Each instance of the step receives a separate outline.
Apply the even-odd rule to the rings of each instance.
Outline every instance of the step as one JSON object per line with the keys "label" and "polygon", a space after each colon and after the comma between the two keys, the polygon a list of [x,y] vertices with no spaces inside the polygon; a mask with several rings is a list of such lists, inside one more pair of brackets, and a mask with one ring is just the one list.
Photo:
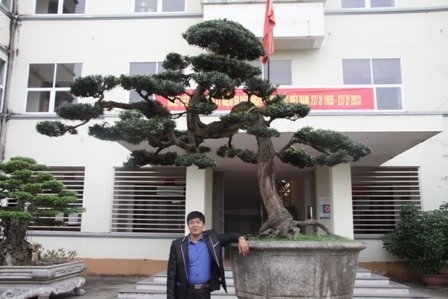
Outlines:
{"label": "step", "polygon": [[[411,298],[429,298],[429,296],[420,293],[413,290],[409,287],[392,281],[388,278],[371,272],[365,269],[359,268],[356,274],[353,298],[360,299]],[[118,294],[117,298],[124,299],[166,298],[166,283],[167,279],[166,272],[162,272],[154,276],[145,279],[138,282],[134,287],[122,290]],[[232,271],[229,269],[225,271],[228,293],[221,289],[213,292],[211,298],[222,299],[236,299]]]}

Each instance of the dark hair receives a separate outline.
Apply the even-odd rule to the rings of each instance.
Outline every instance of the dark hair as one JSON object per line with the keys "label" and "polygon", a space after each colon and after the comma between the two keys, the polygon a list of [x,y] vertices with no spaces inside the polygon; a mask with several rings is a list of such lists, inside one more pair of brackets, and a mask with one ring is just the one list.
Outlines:
{"label": "dark hair", "polygon": [[194,211],[190,212],[187,216],[186,221],[188,223],[190,220],[198,218],[204,223],[205,223],[205,217],[203,213],[198,211]]}

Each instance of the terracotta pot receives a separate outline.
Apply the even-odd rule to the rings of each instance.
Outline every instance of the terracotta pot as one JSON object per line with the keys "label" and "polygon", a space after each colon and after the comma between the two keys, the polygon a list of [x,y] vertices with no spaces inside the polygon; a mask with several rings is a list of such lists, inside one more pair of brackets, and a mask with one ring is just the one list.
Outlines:
{"label": "terracotta pot", "polygon": [[427,286],[437,287],[448,286],[448,274],[420,274],[420,278],[423,283]]}

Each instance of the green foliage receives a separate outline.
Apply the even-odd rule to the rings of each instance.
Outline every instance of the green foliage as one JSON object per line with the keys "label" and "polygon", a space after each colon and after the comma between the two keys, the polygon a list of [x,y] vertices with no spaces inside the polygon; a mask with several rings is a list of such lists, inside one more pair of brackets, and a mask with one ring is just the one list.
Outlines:
{"label": "green foliage", "polygon": [[210,115],[213,111],[217,109],[218,106],[214,102],[206,100],[205,101],[191,104],[188,106],[187,111],[192,113],[206,115]]}
{"label": "green foliage", "polygon": [[347,163],[356,161],[370,153],[370,149],[367,147],[357,142],[352,141],[349,137],[341,133],[330,130],[314,129],[310,127],[304,127],[296,132],[294,135],[296,142],[308,145],[324,154],[315,159],[318,165],[334,166],[341,163]]}
{"label": "green foliage", "polygon": [[198,46],[220,55],[250,61],[258,59],[264,52],[263,48],[258,39],[255,35],[240,24],[229,20],[223,19],[225,20],[213,20],[207,21],[191,26],[183,35],[184,38],[189,44]]}
{"label": "green foliage", "polygon": [[[65,215],[84,212],[83,208],[73,206],[72,204],[78,201],[75,193],[66,189],[64,185],[54,177],[51,173],[47,172],[48,168],[44,165],[36,163],[34,159],[23,157],[13,157],[8,161],[0,163],[0,198],[4,204],[0,208],[0,226],[3,232],[3,240],[0,244],[0,262],[3,263],[4,254],[10,250],[15,251],[26,251],[26,232],[31,221],[37,224],[44,222],[50,225],[56,223],[54,216],[59,215]],[[19,247],[21,243],[24,247]],[[12,248],[11,243],[15,245]]]}
{"label": "green foliage", "polygon": [[247,128],[246,133],[248,134],[253,135],[260,137],[270,138],[273,137],[278,137],[280,136],[280,132],[278,130],[264,126],[252,126]]}
{"label": "green foliage", "polygon": [[175,70],[181,71],[187,67],[188,67],[189,63],[183,56],[177,53],[170,53],[168,54],[167,54],[163,64],[164,69]]}
{"label": "green foliage", "polygon": [[316,165],[315,161],[304,149],[300,148],[293,147],[289,147],[283,151],[282,155],[279,156],[282,162],[290,164],[296,167],[303,168],[312,167]]}
{"label": "green foliage", "polygon": [[74,82],[71,87],[71,93],[76,96],[83,97],[92,97],[96,98],[104,96],[104,92],[112,89],[117,86],[118,82],[117,78],[113,76],[107,76],[93,75],[89,76],[76,78]]}
{"label": "green foliage", "polygon": [[165,166],[170,165],[174,165],[178,155],[174,152],[168,152],[163,154],[159,154],[143,150],[136,150],[131,153],[131,157],[128,160],[124,165],[126,167],[141,167],[149,164],[154,165],[160,165]]}
{"label": "green foliage", "polygon": [[39,122],[36,126],[36,130],[40,133],[44,135],[46,135],[50,137],[56,137],[63,136],[65,133],[70,132],[73,134],[75,134],[78,132],[74,129],[70,130],[66,125],[59,121],[45,121],[43,122]]}
{"label": "green foliage", "polygon": [[[88,99],[85,104],[77,104],[61,107],[57,112],[60,117],[71,122],[47,121],[38,124],[36,130],[51,137],[77,133],[78,127],[89,124],[89,134],[101,140],[120,141],[147,146],[147,150],[133,151],[125,166],[138,167],[149,165],[195,166],[202,168],[216,167],[216,163],[209,154],[210,148],[204,145],[209,139],[220,139],[224,145],[217,150],[219,157],[236,158],[248,163],[259,164],[257,169],[266,168],[264,175],[274,175],[274,158],[298,167],[330,166],[356,161],[370,153],[370,149],[363,145],[352,141],[345,135],[330,130],[299,129],[284,145],[274,144],[272,139],[281,135],[273,126],[274,121],[282,119],[295,121],[307,116],[310,110],[307,105],[286,103],[286,95],[277,93],[277,87],[267,80],[261,78],[261,69],[250,62],[260,59],[264,53],[262,44],[254,34],[238,23],[224,19],[204,21],[188,28],[182,36],[187,42],[204,50],[197,55],[189,56],[168,52],[163,63],[164,70],[158,74],[133,76],[123,75],[118,77],[94,75],[76,79],[71,90],[74,95]],[[116,87],[136,92],[142,100],[133,102],[108,100],[107,93]],[[247,133],[247,138],[256,138],[257,149],[246,149],[234,143],[234,134]],[[209,121],[208,116],[215,112],[219,106],[229,105],[234,98],[237,102],[226,115],[222,115],[218,120]],[[89,123],[93,120],[112,110],[120,112],[118,121]],[[185,110],[172,112],[165,106],[166,102],[182,106]],[[186,122],[182,130],[175,126],[181,120]],[[275,197],[264,194],[263,198],[275,201]],[[236,97],[237,89],[242,89],[244,95]],[[279,211],[269,211],[268,215],[274,215]],[[277,190],[265,190],[260,192],[271,193]]]}
{"label": "green foliage", "polygon": [[257,162],[257,155],[258,154],[253,151],[247,149],[230,147],[226,145],[224,145],[217,149],[217,155],[224,158],[231,158],[238,157],[243,161],[247,163],[256,164]]}
{"label": "green foliage", "polygon": [[439,209],[428,211],[422,211],[413,205],[406,205],[401,208],[401,223],[393,232],[386,234],[383,240],[383,247],[390,253],[409,262],[417,271],[427,274],[438,274],[445,265],[448,259],[448,210],[445,202]]}
{"label": "green foliage", "polygon": [[310,110],[309,106],[304,104],[290,104],[282,102],[277,102],[267,105],[261,109],[261,114],[272,119],[281,119],[285,118],[293,121],[307,116]]}
{"label": "green foliage", "polygon": [[175,162],[177,166],[182,166],[186,167],[194,165],[196,165],[199,169],[212,168],[216,166],[216,162],[202,153],[186,153],[177,157]]}

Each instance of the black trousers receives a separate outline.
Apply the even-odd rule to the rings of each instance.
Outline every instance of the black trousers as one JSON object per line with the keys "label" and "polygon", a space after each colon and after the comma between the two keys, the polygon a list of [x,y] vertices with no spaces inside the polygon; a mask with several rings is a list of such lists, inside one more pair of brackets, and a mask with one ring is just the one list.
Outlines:
{"label": "black trousers", "polygon": [[201,289],[189,289],[191,288],[187,289],[187,294],[186,299],[210,299],[211,295],[211,289],[207,288]]}

